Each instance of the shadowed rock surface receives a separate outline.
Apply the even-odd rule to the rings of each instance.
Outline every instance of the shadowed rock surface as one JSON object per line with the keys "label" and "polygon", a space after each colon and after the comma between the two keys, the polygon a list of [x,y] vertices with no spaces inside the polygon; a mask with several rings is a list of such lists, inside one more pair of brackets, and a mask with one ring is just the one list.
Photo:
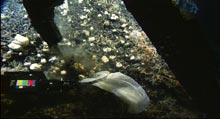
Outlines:
{"label": "shadowed rock surface", "polygon": [[[191,102],[190,96],[175,77],[164,60],[163,60],[150,40],[131,14],[126,8],[123,2],[119,0],[95,0],[91,1],[87,0],[80,1],[72,0],[65,1],[63,5],[56,8],[55,13],[56,13],[55,20],[64,39],[60,47],[63,51],[64,57],[52,54],[46,43],[42,40],[34,29],[30,26],[30,22],[21,2],[9,0],[5,4],[5,6],[1,13],[1,46],[2,58],[1,73],[8,71],[28,71],[32,70],[31,65],[36,63],[43,66],[39,70],[48,72],[57,77],[62,77],[72,79],[76,84],[74,88],[62,94],[50,94],[38,96],[16,95],[1,94],[1,109],[2,117],[41,117],[64,118],[112,117],[155,118],[177,118],[182,117],[186,118],[201,117],[201,114],[196,111],[197,110]],[[131,77],[140,84],[151,99],[151,103],[145,111],[137,115],[128,114],[125,109],[124,104],[113,95],[103,91],[94,87],[77,85],[79,80],[84,78],[91,77],[95,72],[106,70],[112,72],[121,72]],[[30,42],[28,46],[23,47],[22,51],[15,51],[6,46],[13,41],[16,33],[29,38]]]}

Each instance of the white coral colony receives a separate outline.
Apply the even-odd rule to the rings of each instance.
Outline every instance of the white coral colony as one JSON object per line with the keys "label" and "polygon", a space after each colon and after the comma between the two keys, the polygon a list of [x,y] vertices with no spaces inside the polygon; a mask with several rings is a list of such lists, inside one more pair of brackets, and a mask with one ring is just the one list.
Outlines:
{"label": "white coral colony", "polygon": [[93,78],[87,78],[80,81],[82,83],[93,83],[91,84],[106,91],[110,92],[114,94],[124,101],[127,105],[128,103],[128,112],[133,113],[139,113],[144,111],[149,104],[150,102],[150,100],[148,96],[142,87],[134,80],[130,77],[123,74],[119,72],[113,73],[111,73],[107,71],[103,71],[96,73]]}

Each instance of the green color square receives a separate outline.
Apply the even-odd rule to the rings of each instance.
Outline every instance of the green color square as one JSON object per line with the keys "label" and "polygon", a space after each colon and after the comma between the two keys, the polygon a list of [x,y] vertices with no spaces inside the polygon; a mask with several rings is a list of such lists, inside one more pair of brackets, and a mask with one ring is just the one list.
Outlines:
{"label": "green color square", "polygon": [[28,80],[23,80],[22,85],[23,86],[28,86]]}

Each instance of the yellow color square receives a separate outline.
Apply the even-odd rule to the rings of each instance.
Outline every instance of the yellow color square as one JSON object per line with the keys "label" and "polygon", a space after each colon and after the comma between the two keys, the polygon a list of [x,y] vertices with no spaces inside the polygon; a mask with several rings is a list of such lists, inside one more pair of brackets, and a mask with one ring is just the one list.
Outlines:
{"label": "yellow color square", "polygon": [[18,86],[22,86],[22,84],[23,80],[17,80],[16,86],[17,85]]}

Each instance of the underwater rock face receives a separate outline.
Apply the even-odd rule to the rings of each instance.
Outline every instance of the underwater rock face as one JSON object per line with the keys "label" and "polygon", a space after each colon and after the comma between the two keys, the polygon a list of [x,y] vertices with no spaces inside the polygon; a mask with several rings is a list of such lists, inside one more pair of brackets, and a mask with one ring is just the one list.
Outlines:
{"label": "underwater rock face", "polygon": [[145,110],[149,104],[150,102],[150,100],[148,96],[142,87],[134,80],[130,77],[123,74],[119,72],[113,73],[111,73],[107,71],[103,71],[96,73],[94,76],[94,78],[90,78],[84,79],[79,82],[83,83],[87,83],[92,82],[92,86],[93,85],[104,90],[112,93],[119,97],[121,100],[128,104],[128,112],[131,113],[139,113]]}
{"label": "underwater rock face", "polygon": [[[8,2],[1,13],[1,42],[2,58],[1,72],[12,71],[32,71],[30,66],[36,63],[42,66],[38,69],[45,74],[48,80],[53,79],[60,80],[62,78],[75,75],[73,70],[77,72],[79,79],[83,79],[87,77],[91,77],[96,72],[106,70],[112,72],[121,72],[134,78],[142,87],[151,99],[151,103],[147,108],[148,110],[140,114],[140,118],[190,118],[195,117],[195,113],[185,106],[189,101],[187,97],[182,95],[183,93],[181,86],[164,61],[159,55],[150,40],[127,9],[122,0],[65,0],[64,4],[55,8],[55,20],[63,37],[63,41],[60,47],[64,57],[56,57],[52,52],[47,43],[40,38],[40,36],[31,25],[30,20],[22,4],[21,0],[7,0]],[[90,114],[86,111],[89,106],[82,102],[78,95],[76,95],[71,103],[62,104],[58,102],[54,105],[47,105],[46,103],[40,106],[36,103],[34,105],[30,104],[30,107],[27,112],[21,109],[17,109],[15,113],[22,112],[18,117],[42,117],[46,115],[52,118],[89,118]],[[8,45],[14,38],[14,34],[20,34],[28,38],[31,41],[26,49],[23,45],[22,50],[18,52],[9,48]],[[101,111],[107,113],[101,114],[106,118],[110,118],[111,116],[120,117],[121,112],[127,111],[122,109],[113,115],[106,110]],[[6,112],[3,117],[9,118],[14,115],[13,110],[8,110],[4,108],[10,106],[9,104],[2,109]],[[139,111],[146,108],[133,102],[129,109],[133,109],[137,106],[142,107]],[[106,64],[101,60],[102,56],[106,56],[109,60]],[[48,102],[52,99],[71,99],[71,97],[65,98],[61,96],[56,98],[49,98]],[[95,112],[104,109],[90,108]],[[98,76],[93,76],[97,78],[90,78],[102,83],[102,81],[97,80]],[[109,93],[98,88],[92,85],[90,86],[107,93]],[[92,102],[89,96],[91,103],[97,103],[97,98]],[[107,100],[114,103],[108,95]],[[82,93],[76,92],[80,97]],[[115,93],[110,94],[115,98]],[[107,96],[102,96],[100,101]],[[74,113],[81,109],[82,112]],[[95,98],[97,93],[93,93]],[[11,106],[20,107],[12,104]],[[72,87],[78,90],[78,87]],[[184,99],[183,103],[179,102]],[[88,95],[84,96],[88,99]],[[113,110],[113,107],[108,110]],[[126,114],[125,116],[131,116]],[[100,77],[100,79],[105,79]]]}

